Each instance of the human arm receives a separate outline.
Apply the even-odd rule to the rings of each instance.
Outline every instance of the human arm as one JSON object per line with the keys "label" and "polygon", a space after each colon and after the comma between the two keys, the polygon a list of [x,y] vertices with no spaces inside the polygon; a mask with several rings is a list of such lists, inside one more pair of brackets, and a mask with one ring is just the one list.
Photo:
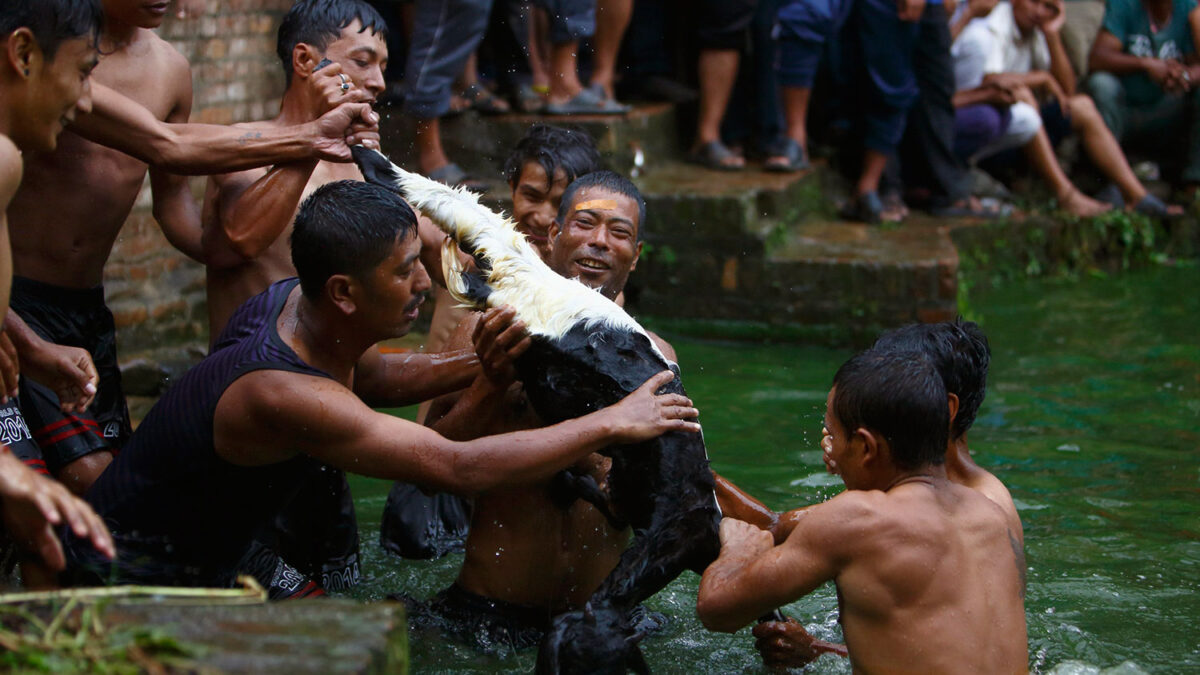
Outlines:
{"label": "human arm", "polygon": [[[1063,0],[1052,0],[1057,12],[1053,18],[1042,26],[1041,30],[1045,38],[1049,53],[1049,70],[1061,90],[1067,97],[1075,93],[1077,76],[1071,64],[1061,37],[1061,30],[1065,22],[1065,9],[1063,5]],[[1068,109],[1063,105],[1064,112]]]}
{"label": "human arm", "polygon": [[706,629],[723,632],[733,632],[757,618],[810,592],[826,581],[834,579],[839,570],[842,536],[833,536],[832,517],[839,509],[830,507],[836,499],[812,508],[817,514],[801,520],[786,541],[776,547],[770,534],[744,522],[729,518],[722,519],[720,531],[722,549],[719,556],[703,573],[697,598],[697,612]]}
{"label": "human arm", "polygon": [[384,353],[375,346],[365,353],[356,366],[353,391],[368,405],[374,407],[397,407],[415,404],[467,387],[479,371],[479,361],[473,349],[463,349],[450,352],[428,353]]}
{"label": "human arm", "polygon": [[36,554],[53,570],[62,570],[65,566],[65,559],[61,545],[55,531],[56,526],[66,522],[78,538],[91,541],[97,551],[111,559],[115,553],[110,534],[101,520],[87,503],[71,494],[61,483],[37,474],[27,467],[4,446],[0,446],[0,513],[6,530],[18,545]]}
{"label": "human arm", "polygon": [[232,172],[289,161],[321,159],[340,162],[351,162],[349,145],[360,144],[378,148],[378,116],[366,102],[345,103],[309,123],[268,129],[202,124],[172,124],[158,120],[150,111],[134,101],[107,87],[92,83],[93,110],[76,118],[70,129],[87,139],[119,150],[148,163],[180,174],[197,175]]}
{"label": "human arm", "polygon": [[224,460],[241,465],[259,465],[286,460],[300,452],[335,467],[376,478],[410,481],[431,489],[471,496],[504,485],[532,483],[547,478],[593,452],[613,444],[630,444],[650,439],[669,431],[698,432],[697,412],[686,397],[673,394],[653,394],[674,376],[668,371],[655,375],[622,401],[585,416],[540,429],[486,437],[464,442],[452,441],[410,421],[375,412],[343,386],[329,379],[280,371],[264,370],[242,376],[225,391],[217,406],[214,426],[215,450]]}
{"label": "human arm", "polygon": [[[197,262],[204,262],[201,241],[201,229],[200,210],[187,177],[171,173],[158,166],[151,166],[149,170],[153,215],[170,244]],[[192,82],[187,60],[174,51],[170,55],[172,72],[171,81],[175,88],[173,109],[167,114],[166,123],[187,123],[192,105]]]}
{"label": "human arm", "polygon": [[[254,260],[274,244],[292,221],[313,171],[317,164],[317,160],[305,160],[274,167],[249,184],[246,173],[213,178],[218,187],[215,214],[216,224],[208,227],[204,236],[214,240],[204,242],[209,265],[230,266]],[[221,243],[214,247],[213,241]]]}
{"label": "human arm", "polygon": [[20,370],[28,377],[49,388],[58,398],[62,412],[73,413],[86,409],[96,394],[99,378],[90,354],[84,349],[52,343],[45,340],[32,330],[16,312],[9,310],[4,322],[4,333],[9,336],[19,358]]}
{"label": "human arm", "polygon": [[[998,0],[968,0],[965,10],[951,23],[949,28],[952,42],[958,37],[969,22],[976,18],[982,18],[987,16],[998,3]],[[947,9],[948,14],[953,14],[953,12]]]}
{"label": "human arm", "polygon": [[819,657],[823,653],[830,653],[843,657],[848,657],[848,651],[845,645],[817,639],[807,632],[803,625],[789,618],[787,621],[772,621],[760,623],[753,628],[752,633],[756,639],[755,647],[760,653],[767,667],[781,669],[802,667]]}

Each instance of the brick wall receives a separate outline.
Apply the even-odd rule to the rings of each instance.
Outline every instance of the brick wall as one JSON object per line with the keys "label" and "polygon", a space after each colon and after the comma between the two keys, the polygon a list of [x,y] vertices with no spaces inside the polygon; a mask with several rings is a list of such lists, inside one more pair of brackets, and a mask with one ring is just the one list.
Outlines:
{"label": "brick wall", "polygon": [[[275,53],[275,35],[280,20],[292,0],[204,0],[202,14],[179,21],[170,15],[158,33],[173,44],[192,64],[194,99],[192,121],[223,124],[267,118],[276,114],[284,80]],[[156,349],[156,360],[172,360],[172,354],[194,353],[208,343],[203,268],[173,249],[165,240],[151,214],[148,182],[115,247],[105,273],[106,292],[116,319],[122,360],[127,362]],[[195,177],[191,183],[198,200],[202,198],[205,179]]]}

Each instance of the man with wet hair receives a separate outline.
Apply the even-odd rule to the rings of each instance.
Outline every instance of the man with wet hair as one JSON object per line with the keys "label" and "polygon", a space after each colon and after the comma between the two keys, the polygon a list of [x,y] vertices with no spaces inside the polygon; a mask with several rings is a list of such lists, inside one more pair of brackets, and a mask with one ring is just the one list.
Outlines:
{"label": "man with wet hair", "polygon": [[[414,607],[414,623],[435,625],[475,643],[479,649],[500,651],[537,645],[554,614],[582,605],[614,567],[629,541],[629,528],[617,529],[592,505],[578,500],[564,508],[549,479],[533,483],[490,490],[476,496],[463,566],[455,583],[426,604]],[[565,188],[557,218],[548,229],[550,249],[545,261],[557,274],[576,279],[614,300],[639,260],[645,205],[638,190],[629,180],[606,170],[582,175]],[[448,347],[474,346],[480,356],[482,372],[466,390],[436,400],[425,423],[450,438],[471,439],[494,433],[541,428],[546,425],[534,412],[515,373],[514,360],[531,342],[520,322],[510,323],[512,310],[471,313],[457,326]],[[610,460],[596,453],[582,458],[573,466],[576,473],[590,475],[602,485]],[[652,336],[667,360],[676,360],[675,352],[667,342]]]}
{"label": "man with wet hair", "polygon": [[[22,153],[54,151],[64,125],[78,112],[90,109],[90,73],[96,62],[95,44],[102,14],[97,0],[11,0],[0,5],[0,43],[5,57],[0,65],[0,319],[7,313],[12,273],[7,217],[8,207],[22,180],[24,168]],[[62,484],[40,475],[22,459],[34,464],[39,451],[14,400],[6,397],[0,408],[0,512],[3,518],[0,546],[6,549],[12,542],[32,555],[22,564],[23,578],[27,586],[40,586],[48,580],[46,570],[59,571],[66,562],[53,528],[65,524],[101,557],[111,557],[114,551],[107,529],[86,503],[71,494]],[[15,366],[16,356],[7,338],[3,337],[5,359]]]}
{"label": "man with wet hair", "polygon": [[[115,570],[69,536],[72,581],[224,586],[232,583],[251,541],[310,479],[325,466],[470,495],[508,485],[540,481],[606,445],[654,438],[668,430],[699,431],[690,401],[681,396],[652,394],[672,376],[662,372],[615,406],[548,428],[457,443],[412,422],[370,409],[382,402],[359,386],[360,381],[386,379],[399,389],[405,373],[377,372],[378,362],[363,362],[362,355],[377,342],[406,334],[431,283],[421,262],[415,214],[394,191],[358,181],[339,181],[317,188],[300,209],[291,238],[294,264],[300,277],[277,282],[243,306],[235,317],[238,332],[180,379],[153,407],[119,456],[88,493],[88,499],[111,526],[119,545]],[[507,312],[491,310],[488,320]]]}
{"label": "man with wet hair", "polygon": [[839,368],[828,397],[825,424],[831,436],[831,451],[848,490],[806,510],[784,542],[776,544],[770,533],[727,515],[721,523],[722,554],[702,575],[697,604],[699,618],[709,630],[732,632],[768,612],[811,592],[828,580],[836,582],[841,620],[854,672],[1009,673],[1027,670],[1027,638],[1024,611],[1024,554],[1001,508],[976,491],[947,480],[944,462],[950,426],[946,389],[934,363],[921,352],[872,349],[856,356]]}

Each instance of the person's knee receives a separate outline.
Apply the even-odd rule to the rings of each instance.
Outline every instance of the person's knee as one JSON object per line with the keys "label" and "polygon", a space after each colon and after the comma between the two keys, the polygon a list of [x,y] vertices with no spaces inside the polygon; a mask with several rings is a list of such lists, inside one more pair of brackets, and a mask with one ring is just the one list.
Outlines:
{"label": "person's knee", "polygon": [[62,483],[74,494],[83,496],[86,492],[112,461],[114,455],[109,451],[103,450],[90,453],[68,463],[59,470],[56,477]]}
{"label": "person's knee", "polygon": [[1016,145],[1023,145],[1032,139],[1042,127],[1042,119],[1036,107],[1024,102],[1017,102],[1010,107],[1010,120],[1005,133],[1013,138]]}
{"label": "person's knee", "polygon": [[1084,88],[1091,96],[1096,103],[1116,102],[1120,100],[1123,94],[1123,86],[1120,80],[1113,74],[1105,71],[1097,71],[1090,74],[1085,81]]}
{"label": "person's knee", "polygon": [[1086,126],[1098,122],[1102,122],[1097,107],[1091,98],[1086,95],[1077,94],[1069,97],[1068,102],[1069,115],[1076,124],[1082,125]]}

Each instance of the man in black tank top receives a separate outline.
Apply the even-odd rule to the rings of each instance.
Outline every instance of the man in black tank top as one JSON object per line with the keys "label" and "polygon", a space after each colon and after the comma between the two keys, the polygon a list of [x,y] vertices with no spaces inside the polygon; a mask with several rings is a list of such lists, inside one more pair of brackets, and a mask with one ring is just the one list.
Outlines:
{"label": "man in black tank top", "polygon": [[65,582],[231,584],[252,538],[322,466],[469,495],[499,486],[545,479],[604,446],[647,440],[670,430],[699,431],[691,401],[682,396],[652,393],[674,376],[666,370],[619,403],[589,415],[546,428],[455,442],[412,422],[373,411],[368,403],[423,400],[436,392],[440,363],[423,355],[390,355],[361,360],[372,344],[407,332],[431,283],[419,260],[420,243],[412,210],[395,193],[368,183],[341,181],[320,187],[299,209],[292,237],[292,257],[300,278],[279,282],[240,309],[258,317],[185,375],[152,409],[123,451],[86,496],[110,527],[118,543],[117,561],[110,565],[68,534],[65,542],[71,563]]}

